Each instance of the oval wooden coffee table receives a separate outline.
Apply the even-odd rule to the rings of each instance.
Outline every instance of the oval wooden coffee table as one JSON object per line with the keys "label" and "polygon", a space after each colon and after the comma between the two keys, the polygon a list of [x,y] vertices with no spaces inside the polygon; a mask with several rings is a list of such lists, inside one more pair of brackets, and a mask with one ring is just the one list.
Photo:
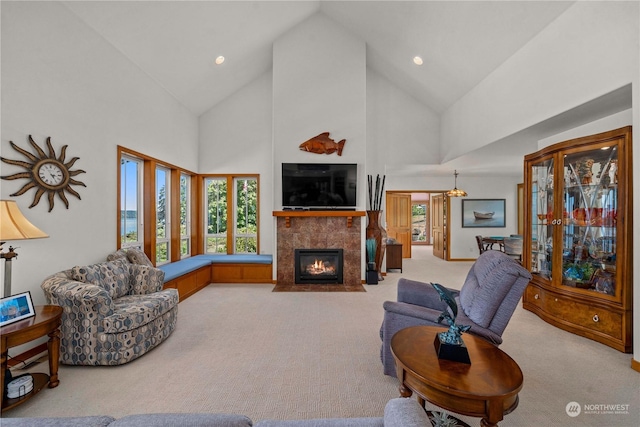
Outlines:
{"label": "oval wooden coffee table", "polygon": [[440,407],[460,414],[482,418],[481,423],[483,427],[496,426],[504,417],[518,406],[518,394],[523,384],[523,374],[516,362],[503,351],[481,338],[468,334],[463,335],[464,342],[467,347],[471,361],[470,365],[437,358],[434,343],[436,334],[447,329],[431,326],[415,326],[401,330],[392,337],[391,348],[396,364],[397,376],[400,382],[400,395],[409,398],[415,391],[422,406],[426,400]]}

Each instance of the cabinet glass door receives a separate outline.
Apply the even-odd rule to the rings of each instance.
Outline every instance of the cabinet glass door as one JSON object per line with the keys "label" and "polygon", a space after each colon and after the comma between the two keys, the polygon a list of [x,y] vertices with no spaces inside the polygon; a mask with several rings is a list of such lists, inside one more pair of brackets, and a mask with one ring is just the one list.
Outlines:
{"label": "cabinet glass door", "polygon": [[531,196],[531,214],[532,228],[531,237],[532,241],[531,246],[531,272],[547,279],[551,280],[553,253],[553,226],[555,225],[554,214],[554,159],[551,157],[534,164],[531,168],[532,183]]}
{"label": "cabinet glass door", "polygon": [[599,293],[615,297],[619,291],[616,282],[616,253],[618,193],[618,179],[617,175],[618,153],[617,144],[609,146],[603,146],[599,149],[572,153],[565,155],[563,165],[563,187],[562,254],[562,285]]}

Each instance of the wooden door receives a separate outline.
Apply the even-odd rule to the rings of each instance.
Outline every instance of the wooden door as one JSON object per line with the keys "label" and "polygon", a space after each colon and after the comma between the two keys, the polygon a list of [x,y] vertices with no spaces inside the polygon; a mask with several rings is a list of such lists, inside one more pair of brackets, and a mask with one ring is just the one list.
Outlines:
{"label": "wooden door", "polygon": [[402,193],[387,193],[386,205],[387,207],[387,213],[386,217],[388,237],[394,238],[397,242],[402,244],[402,258],[411,258],[411,223],[412,219],[411,200],[411,195]]}
{"label": "wooden door", "polygon": [[444,194],[438,194],[431,197],[432,203],[432,219],[433,249],[433,255],[440,258],[445,259],[446,249],[446,228],[445,205],[446,201]]}

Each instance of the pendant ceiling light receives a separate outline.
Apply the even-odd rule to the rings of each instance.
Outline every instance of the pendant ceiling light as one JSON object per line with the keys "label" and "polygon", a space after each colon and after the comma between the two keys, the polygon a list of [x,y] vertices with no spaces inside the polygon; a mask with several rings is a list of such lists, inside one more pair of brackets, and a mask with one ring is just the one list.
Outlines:
{"label": "pendant ceiling light", "polygon": [[451,190],[445,193],[449,197],[466,197],[467,193],[464,191],[457,188],[457,178],[458,174],[456,169],[454,172],[454,178],[455,180],[454,185],[454,189]]}

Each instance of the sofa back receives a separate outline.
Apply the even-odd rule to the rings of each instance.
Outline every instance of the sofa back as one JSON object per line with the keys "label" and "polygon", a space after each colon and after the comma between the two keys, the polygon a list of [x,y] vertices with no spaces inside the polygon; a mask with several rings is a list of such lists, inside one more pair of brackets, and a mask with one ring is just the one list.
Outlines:
{"label": "sofa back", "polygon": [[475,323],[496,333],[501,336],[508,323],[527,285],[531,279],[531,274],[519,263],[507,255],[499,251],[490,250],[481,254],[470,270],[460,292],[459,300],[465,314]]}
{"label": "sofa back", "polygon": [[149,259],[144,252],[139,249],[135,248],[130,248],[126,249],[121,249],[107,256],[107,261],[113,261],[121,259],[127,260],[133,264],[142,265],[150,267],[154,267],[153,263]]}
{"label": "sofa back", "polygon": [[72,279],[78,281],[86,283],[90,283],[105,289],[113,299],[121,297],[129,293],[131,286],[129,263],[125,260],[120,259],[118,260],[105,262],[84,266],[76,266],[71,269]]}

